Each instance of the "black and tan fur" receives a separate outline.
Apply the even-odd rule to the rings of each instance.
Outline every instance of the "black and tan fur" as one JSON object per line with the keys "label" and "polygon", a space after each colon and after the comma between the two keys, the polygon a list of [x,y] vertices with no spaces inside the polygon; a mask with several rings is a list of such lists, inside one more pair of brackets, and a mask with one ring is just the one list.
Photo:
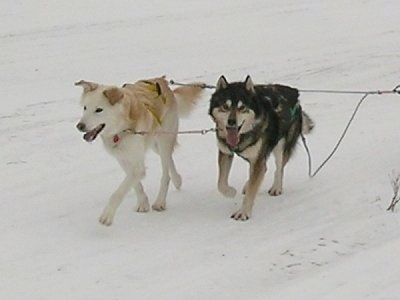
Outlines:
{"label": "black and tan fur", "polygon": [[301,133],[308,133],[314,126],[313,121],[303,112],[298,99],[300,94],[297,89],[278,84],[254,85],[249,75],[244,82],[238,82],[228,83],[224,76],[221,76],[217,84],[216,90],[211,98],[209,112],[217,127],[217,141],[219,150],[218,161],[219,170],[218,183],[218,189],[225,196],[232,197],[236,195],[236,190],[228,184],[228,180],[233,158],[235,154],[250,162],[250,173],[249,178],[243,189],[244,199],[241,208],[231,216],[237,220],[246,220],[250,218],[255,198],[267,169],[266,162],[272,152],[274,154],[276,167],[273,184],[269,191],[270,195],[276,196],[282,194],[282,181],[284,168],[291,156]]}

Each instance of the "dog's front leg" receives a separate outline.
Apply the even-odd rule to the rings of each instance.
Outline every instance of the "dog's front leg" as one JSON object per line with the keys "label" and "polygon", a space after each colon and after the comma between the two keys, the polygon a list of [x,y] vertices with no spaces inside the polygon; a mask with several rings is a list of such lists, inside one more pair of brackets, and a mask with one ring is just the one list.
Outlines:
{"label": "dog's front leg", "polygon": [[236,220],[240,220],[244,221],[249,219],[251,216],[252,210],[254,203],[254,201],[266,171],[266,162],[265,158],[260,158],[254,162],[250,160],[250,177],[247,183],[246,189],[246,193],[241,208],[230,217]]}
{"label": "dog's front leg", "polygon": [[123,181],[121,183],[117,189],[112,195],[107,205],[104,209],[102,214],[99,219],[99,222],[104,225],[109,226],[112,224],[115,213],[120,204],[127,193],[132,186],[133,180],[132,176],[127,175]]}
{"label": "dog's front leg", "polygon": [[99,223],[109,226],[112,224],[115,213],[117,209],[128,192],[133,186],[137,197],[137,203],[136,212],[145,212],[149,211],[149,204],[147,196],[144,191],[143,186],[140,180],[144,177],[144,171],[139,171],[137,172],[128,172],[125,178],[121,183],[115,192],[111,196],[108,204],[104,209],[102,214],[99,219]]}
{"label": "dog's front leg", "polygon": [[231,154],[227,154],[221,151],[219,151],[218,160],[219,170],[218,185],[218,189],[224,196],[229,197],[234,197],[236,194],[236,189],[228,185],[228,179],[231,168],[233,159],[233,155]]}
{"label": "dog's front leg", "polygon": [[135,207],[136,212],[142,212],[140,213],[148,212],[150,207],[149,203],[148,198],[144,190],[142,183],[139,181],[138,181],[134,183],[133,187],[135,191],[137,198],[137,204],[136,209]]}

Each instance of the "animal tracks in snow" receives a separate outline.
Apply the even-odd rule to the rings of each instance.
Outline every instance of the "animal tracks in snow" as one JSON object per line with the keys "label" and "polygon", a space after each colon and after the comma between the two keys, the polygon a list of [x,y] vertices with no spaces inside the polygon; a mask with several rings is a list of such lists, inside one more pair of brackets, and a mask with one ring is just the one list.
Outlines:
{"label": "animal tracks in snow", "polygon": [[294,275],[308,270],[313,267],[323,267],[333,262],[340,257],[350,255],[366,244],[360,242],[349,244],[340,241],[336,239],[322,237],[311,242],[305,242],[299,246],[291,249],[288,249],[280,253],[278,260],[271,265],[269,269],[270,272],[282,272],[290,275]]}
{"label": "animal tracks in snow", "polygon": [[[76,120],[76,116],[72,115],[73,109],[70,109],[73,107],[70,100],[66,101],[45,101],[33,104],[29,104],[22,108],[18,109],[15,113],[6,115],[0,115],[0,134],[9,138],[16,137],[20,133],[28,131],[36,131],[41,128],[46,127],[50,127],[55,130],[57,126],[57,124],[65,122],[71,123],[72,128]],[[66,119],[64,118],[59,118],[58,111],[71,111],[71,117]]]}

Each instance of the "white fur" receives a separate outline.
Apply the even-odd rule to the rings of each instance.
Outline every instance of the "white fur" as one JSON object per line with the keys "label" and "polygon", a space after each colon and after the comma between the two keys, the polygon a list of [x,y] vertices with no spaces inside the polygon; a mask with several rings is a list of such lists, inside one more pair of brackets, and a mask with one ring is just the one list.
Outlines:
{"label": "white fur", "polygon": [[274,175],[274,181],[272,186],[269,191],[269,194],[274,196],[281,195],[283,191],[283,171],[284,167],[283,156],[283,148],[285,143],[285,139],[283,137],[274,148],[273,152],[275,159],[275,163],[276,167]]}
{"label": "white fur", "polygon": [[243,150],[240,154],[240,156],[248,160],[248,161],[252,161],[256,159],[259,155],[259,152],[261,148],[262,144],[262,140],[260,138],[254,145],[250,146]]}
{"label": "white fur", "polygon": [[[239,134],[243,134],[252,130],[255,125],[257,124],[257,120],[255,118],[255,114],[253,110],[249,110],[244,112],[237,111],[235,112],[236,116],[236,122],[241,128]],[[229,116],[232,112],[229,110],[225,110],[220,107],[215,107],[212,111],[211,115],[212,115],[217,125],[217,129],[219,130],[219,137],[225,138],[227,134],[226,129],[227,124]],[[226,105],[230,108],[232,104],[231,100],[227,100]],[[244,106],[240,100],[237,107]]]}
{"label": "white fur", "polygon": [[[111,196],[99,219],[100,223],[106,225],[111,225],[116,211],[123,199],[132,187],[137,195],[137,201],[136,212],[147,212],[150,208],[149,202],[141,181],[145,176],[145,155],[150,147],[160,156],[161,161],[162,173],[159,191],[156,199],[152,206],[153,210],[162,211],[166,209],[166,197],[169,185],[170,179],[178,190],[182,184],[182,180],[176,169],[172,156],[173,151],[176,144],[178,125],[178,110],[175,97],[172,92],[166,106],[166,111],[162,117],[162,123],[157,127],[150,116],[150,121],[138,122],[140,127],[135,130],[148,130],[149,134],[142,135],[124,131],[129,128],[129,120],[123,117],[124,110],[127,110],[126,102],[121,101],[111,105],[103,93],[108,87],[100,85],[96,90],[88,92],[84,92],[82,96],[82,105],[86,108],[83,113],[80,123],[85,124],[88,130],[92,129],[101,124],[106,124],[105,128],[100,134],[105,148],[118,162],[125,172],[126,176],[115,191]],[[168,132],[168,134],[159,134],[153,133],[158,130]],[[116,134],[120,137],[117,144],[114,138]],[[101,108],[102,111],[96,113],[96,108]],[[194,97],[189,101],[194,101]]]}

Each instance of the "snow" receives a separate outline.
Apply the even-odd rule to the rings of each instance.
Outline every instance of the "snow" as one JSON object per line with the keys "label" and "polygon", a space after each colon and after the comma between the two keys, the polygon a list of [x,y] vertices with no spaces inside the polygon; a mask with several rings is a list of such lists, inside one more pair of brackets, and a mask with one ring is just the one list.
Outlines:
{"label": "snow", "polygon": [[[286,170],[283,196],[271,197],[266,194],[272,180],[272,163],[257,199],[251,219],[244,223],[228,218],[242,204],[240,194],[234,200],[225,198],[216,191],[216,147],[214,134],[181,136],[175,156],[178,169],[184,178],[181,192],[170,188],[167,212],[134,213],[135,196],[131,192],[121,206],[111,227],[103,227],[96,221],[106,202],[123,175],[114,159],[106,154],[99,141],[88,145],[74,127],[80,116],[79,97],[81,91],[72,84],[81,79],[117,84],[165,74],[176,81],[202,81],[213,85],[222,73],[230,80],[243,80],[248,73],[256,83],[279,82],[300,88],[362,90],[391,89],[399,83],[400,8],[397,0],[331,1],[309,0],[193,1],[95,0],[69,1],[19,1],[3,0],[0,4],[0,74],[2,107],[0,111],[0,203],[1,219],[0,299],[344,299],[400,299],[400,219],[398,207],[394,213],[385,211],[392,197],[389,174],[400,171],[399,140],[399,95],[369,96],[365,101],[339,150],[322,171],[313,179],[307,178],[307,159],[301,144]],[[335,95],[302,93],[301,100],[304,108],[316,122],[316,129],[308,138],[315,167],[326,157],[337,140],[360,97],[355,95]],[[181,122],[181,129],[204,129],[213,125],[207,114],[208,100],[212,91],[207,91],[191,116]],[[152,200],[155,196],[160,176],[158,157],[150,153],[147,160],[148,173],[143,185]],[[230,182],[240,190],[246,179],[248,166],[241,159],[235,159]]]}

